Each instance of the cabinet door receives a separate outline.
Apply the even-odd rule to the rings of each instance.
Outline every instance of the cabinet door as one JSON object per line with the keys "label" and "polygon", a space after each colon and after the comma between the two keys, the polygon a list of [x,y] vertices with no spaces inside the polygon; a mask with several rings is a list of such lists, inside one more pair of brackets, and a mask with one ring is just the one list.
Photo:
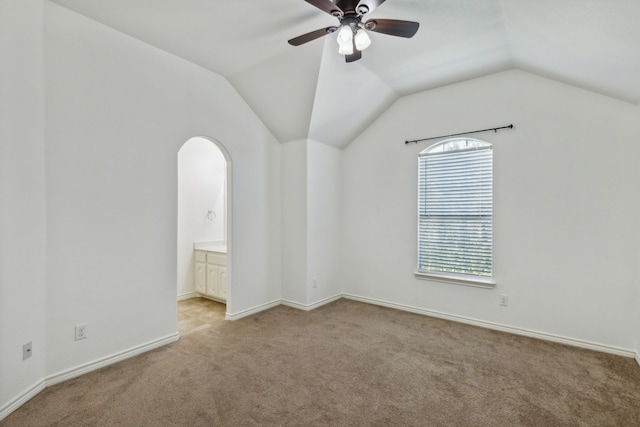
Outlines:
{"label": "cabinet door", "polygon": [[225,266],[218,266],[219,276],[219,297],[225,300],[226,302],[227,296],[227,270]]}
{"label": "cabinet door", "polygon": [[219,297],[219,270],[218,272],[219,267],[211,264],[207,264],[207,273],[206,290],[206,294],[213,297]]}
{"label": "cabinet door", "polygon": [[196,292],[202,293],[206,293],[206,263],[196,262],[195,265],[195,288]]}

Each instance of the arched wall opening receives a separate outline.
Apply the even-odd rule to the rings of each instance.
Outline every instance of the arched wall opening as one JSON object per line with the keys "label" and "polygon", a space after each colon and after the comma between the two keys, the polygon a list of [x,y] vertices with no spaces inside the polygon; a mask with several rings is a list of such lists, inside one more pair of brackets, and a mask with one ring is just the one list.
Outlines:
{"label": "arched wall opening", "polygon": [[[179,300],[202,296],[228,303],[231,298],[231,232],[231,159],[225,147],[219,142],[207,137],[192,137],[182,145],[178,153],[177,260],[177,296]],[[224,254],[224,264],[221,268],[221,274],[226,286],[226,292],[222,293],[214,290],[206,285],[207,275],[212,276],[212,268],[207,262],[207,253],[215,254],[218,260],[217,254]]]}

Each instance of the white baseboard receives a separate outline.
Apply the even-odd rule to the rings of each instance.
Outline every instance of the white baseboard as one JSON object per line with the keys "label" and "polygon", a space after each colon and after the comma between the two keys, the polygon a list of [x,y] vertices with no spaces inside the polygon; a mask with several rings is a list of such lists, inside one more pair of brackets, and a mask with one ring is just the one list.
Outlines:
{"label": "white baseboard", "polygon": [[402,304],[392,303],[376,299],[349,294],[343,294],[344,298],[371,304],[429,316],[485,328],[548,341],[560,343],[576,347],[584,348],[631,358],[635,357],[640,365],[639,355],[635,351],[591,342],[557,335],[504,325],[492,322],[485,321],[415,307]]}
{"label": "white baseboard", "polygon": [[260,312],[277,306],[281,304],[281,300],[275,300],[270,302],[263,304],[247,309],[241,311],[236,313],[226,313],[225,320],[237,320]]}
{"label": "white baseboard", "polygon": [[114,364],[124,360],[163,346],[175,342],[180,338],[177,332],[165,337],[149,342],[134,347],[96,360],[58,373],[50,376],[44,381],[47,387],[79,376],[106,366]]}
{"label": "white baseboard", "polygon": [[338,294],[311,304],[304,304],[284,299],[278,300],[249,309],[233,315],[227,314],[227,320],[237,320],[268,309],[281,305],[287,306],[305,311],[309,311],[342,298],[350,299],[361,302],[443,319],[485,328],[514,334],[568,345],[626,357],[634,358],[640,366],[640,354],[632,350],[552,334],[485,321],[406,305],[350,294]]}
{"label": "white baseboard", "polygon": [[283,305],[298,309],[305,311],[310,311],[324,305],[340,299],[342,298],[342,294],[336,294],[336,295],[326,298],[311,304],[305,304],[283,299],[276,300],[257,306],[235,313],[227,313],[225,318],[228,320],[238,320],[249,316],[275,307],[279,305]]}
{"label": "white baseboard", "polygon": [[177,296],[177,301],[181,301],[197,297],[199,295],[194,291],[192,292],[184,293]]}
{"label": "white baseboard", "polygon": [[46,388],[45,380],[40,380],[8,403],[4,407],[0,408],[0,421],[7,417],[9,415],[40,392]]}
{"label": "white baseboard", "polygon": [[336,294],[336,295],[323,299],[314,303],[308,304],[304,304],[288,300],[282,299],[280,304],[301,310],[306,311],[310,311],[327,304],[342,298],[344,296],[341,294]]}
{"label": "white baseboard", "polygon": [[[640,353],[631,350],[584,341],[541,332],[524,329],[440,312],[351,294],[338,294],[311,304],[303,304],[287,300],[276,300],[247,309],[234,314],[226,313],[226,320],[237,320],[280,305],[284,305],[305,311],[309,311],[342,298],[428,316],[515,334],[603,352],[633,358],[640,366]],[[0,421],[47,387],[124,360],[174,342],[180,338],[177,332],[167,336],[117,353],[71,369],[66,370],[50,376],[36,383],[5,405],[0,410]]]}
{"label": "white baseboard", "polygon": [[178,332],[134,347],[114,354],[58,373],[47,377],[34,385],[22,393],[6,405],[0,409],[0,420],[2,420],[45,388],[90,372],[119,362],[132,357],[174,342],[180,338]]}

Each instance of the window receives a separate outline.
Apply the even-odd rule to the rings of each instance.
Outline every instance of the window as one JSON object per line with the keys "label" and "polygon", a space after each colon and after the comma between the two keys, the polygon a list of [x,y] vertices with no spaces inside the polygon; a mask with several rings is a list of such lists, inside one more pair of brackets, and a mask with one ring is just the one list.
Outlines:
{"label": "window", "polygon": [[473,139],[450,139],[436,144],[424,150],[419,154],[418,195],[418,271],[415,276],[426,276],[444,279],[448,278],[456,282],[486,285],[491,283],[492,271],[493,159],[492,144]]}

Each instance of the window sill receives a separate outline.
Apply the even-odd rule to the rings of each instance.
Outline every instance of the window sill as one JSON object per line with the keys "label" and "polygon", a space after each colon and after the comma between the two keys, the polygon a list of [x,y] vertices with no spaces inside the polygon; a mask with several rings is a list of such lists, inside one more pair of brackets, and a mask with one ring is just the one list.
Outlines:
{"label": "window sill", "polygon": [[460,285],[492,289],[496,287],[496,282],[491,278],[479,278],[460,275],[450,275],[429,273],[416,271],[414,274],[416,278],[423,280],[429,280]]}

